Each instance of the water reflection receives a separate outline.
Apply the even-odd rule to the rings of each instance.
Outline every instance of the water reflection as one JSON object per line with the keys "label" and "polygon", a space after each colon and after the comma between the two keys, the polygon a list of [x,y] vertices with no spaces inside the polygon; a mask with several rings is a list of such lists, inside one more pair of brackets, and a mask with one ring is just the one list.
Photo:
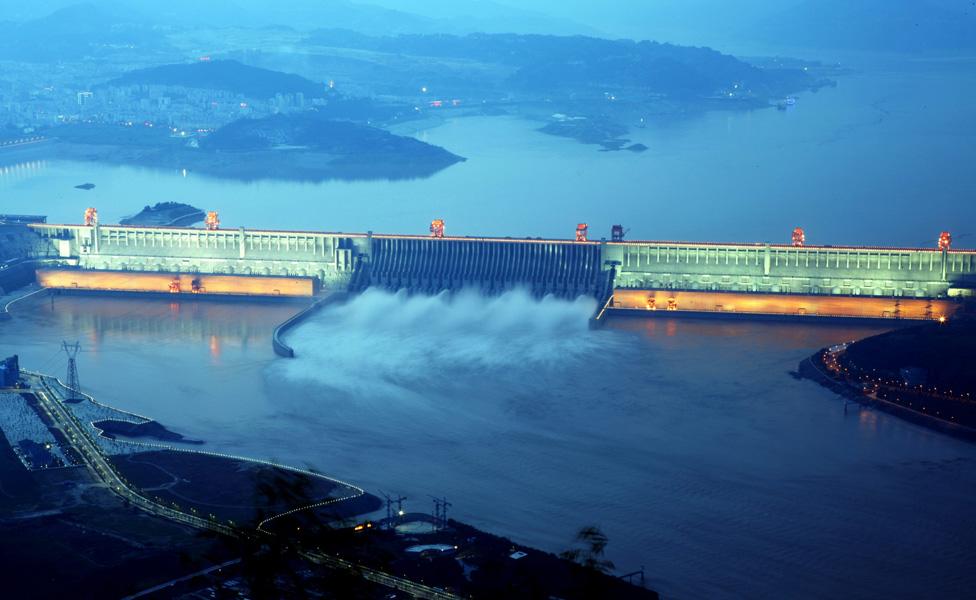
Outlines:
{"label": "water reflection", "polygon": [[62,329],[83,333],[93,349],[112,340],[135,342],[170,340],[193,344],[202,342],[215,357],[219,356],[221,346],[245,347],[257,340],[262,342],[270,338],[265,318],[251,319],[269,312],[280,313],[297,312],[302,307],[298,304],[266,305],[246,302],[200,301],[173,302],[166,300],[126,299],[103,297],[60,296],[36,304],[36,312],[31,318],[36,319],[41,315],[48,315]]}
{"label": "water reflection", "polygon": [[[19,162],[11,164],[4,164],[0,163],[0,184],[7,184],[29,179],[38,175],[43,171],[48,168],[48,160],[32,160],[34,161]],[[1,161],[3,156],[0,156]]]}
{"label": "water reflection", "polygon": [[648,337],[663,335],[667,337],[686,336],[693,338],[739,338],[745,343],[749,340],[762,339],[764,344],[773,344],[785,350],[815,349],[876,334],[885,331],[891,327],[888,323],[873,324],[862,322],[851,324],[828,322],[812,324],[752,320],[745,318],[700,318],[655,316],[650,318],[632,317],[622,317],[613,321],[613,330],[639,332]]}

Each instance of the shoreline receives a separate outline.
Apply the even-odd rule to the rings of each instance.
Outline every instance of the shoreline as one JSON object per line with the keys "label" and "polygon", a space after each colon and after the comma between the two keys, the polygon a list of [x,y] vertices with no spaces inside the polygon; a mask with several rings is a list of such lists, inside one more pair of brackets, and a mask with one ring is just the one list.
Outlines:
{"label": "shoreline", "polygon": [[[611,573],[587,569],[579,562],[510,540],[446,516],[400,515],[392,520],[361,520],[382,509],[381,499],[357,486],[307,468],[298,468],[272,461],[135,440],[105,438],[109,443],[141,448],[134,452],[112,453],[110,449],[98,448],[97,453],[107,459],[127,490],[157,505],[190,517],[175,520],[188,523],[209,511],[210,528],[236,538],[249,535],[249,527],[236,512],[257,510],[257,533],[280,536],[284,542],[302,545],[324,523],[340,524],[336,531],[361,532],[370,530],[382,553],[364,553],[343,534],[325,542],[326,547],[302,552],[302,558],[318,564],[322,562],[345,568],[352,565],[381,579],[380,584],[398,589],[407,587],[446,590],[444,597],[458,597],[453,592],[488,583],[489,569],[501,561],[511,561],[501,581],[494,582],[503,588],[527,579],[561,596],[583,584],[608,592],[610,597],[654,600],[660,595],[643,585],[643,567],[639,586]],[[244,502],[227,504],[223,487],[193,487],[194,475],[212,463],[220,466],[226,461],[236,474],[244,463],[251,469],[283,470],[295,476],[322,480],[328,483],[324,498],[309,496],[293,508],[275,505],[269,514]],[[430,571],[430,563],[440,561],[436,554],[451,562],[457,554],[476,567],[470,573]],[[67,389],[58,378],[27,371],[27,375],[38,380],[37,390],[47,389],[63,404],[60,389]],[[391,525],[408,525],[416,520],[432,524],[430,531],[401,532]],[[167,479],[192,488],[194,494],[188,498],[159,483]],[[82,392],[83,401],[117,410]],[[173,520],[173,515],[150,511],[156,517]],[[89,420],[72,412],[73,420],[79,423]],[[386,562],[391,554],[394,558],[392,569]],[[415,548],[435,548],[432,554]],[[431,544],[418,546],[418,537]],[[124,502],[128,494],[117,488]],[[323,543],[322,538],[312,537],[316,543]],[[214,477],[228,476],[215,471]],[[35,395],[33,388],[23,393]],[[46,386],[45,380],[57,387]],[[129,478],[143,482],[134,484]]]}
{"label": "shoreline", "polygon": [[828,348],[824,348],[800,361],[794,377],[809,380],[822,386],[842,397],[847,401],[878,409],[909,422],[971,443],[976,443],[976,429],[950,422],[926,413],[920,412],[882,398],[868,396],[847,382],[838,380],[823,371],[818,365]]}
{"label": "shoreline", "polygon": [[421,156],[405,155],[384,151],[375,153],[338,155],[319,151],[274,151],[211,152],[172,146],[128,146],[116,144],[75,143],[54,139],[45,144],[0,151],[0,163],[9,162],[13,165],[30,161],[62,161],[145,168],[160,171],[192,172],[212,178],[249,182],[264,181],[290,181],[304,183],[317,183],[329,181],[404,181],[427,178],[453,165],[468,160],[439,147],[429,154]]}

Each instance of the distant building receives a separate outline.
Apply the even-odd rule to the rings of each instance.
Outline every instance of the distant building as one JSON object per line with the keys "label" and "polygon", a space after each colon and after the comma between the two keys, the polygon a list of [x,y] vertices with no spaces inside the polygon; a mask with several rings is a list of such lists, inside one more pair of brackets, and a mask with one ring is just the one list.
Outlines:
{"label": "distant building", "polygon": [[79,106],[84,106],[88,104],[92,100],[93,96],[93,92],[89,91],[83,91],[77,93],[77,102]]}
{"label": "distant building", "polygon": [[0,364],[0,387],[15,387],[19,380],[19,360],[17,355],[4,359]]}

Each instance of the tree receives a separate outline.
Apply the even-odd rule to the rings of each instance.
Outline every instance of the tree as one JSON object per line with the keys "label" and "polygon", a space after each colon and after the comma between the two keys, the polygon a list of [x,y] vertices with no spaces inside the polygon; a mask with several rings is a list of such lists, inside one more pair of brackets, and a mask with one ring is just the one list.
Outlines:
{"label": "tree", "polygon": [[611,573],[615,567],[614,562],[604,559],[605,549],[608,543],[608,538],[595,524],[581,528],[576,537],[576,543],[583,544],[583,548],[574,548],[561,553],[560,557],[574,562],[585,568],[606,574]]}

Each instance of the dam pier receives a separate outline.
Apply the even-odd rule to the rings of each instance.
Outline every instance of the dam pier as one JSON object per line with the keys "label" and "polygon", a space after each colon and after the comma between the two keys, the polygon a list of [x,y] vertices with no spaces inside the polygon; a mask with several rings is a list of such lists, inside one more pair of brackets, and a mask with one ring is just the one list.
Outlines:
{"label": "dam pier", "polygon": [[622,231],[615,226],[612,239],[590,240],[582,223],[575,239],[527,239],[444,236],[442,221],[430,236],[243,229],[151,227],[103,225],[91,218],[86,224],[53,224],[35,222],[25,225],[40,285],[57,290],[166,294],[311,298],[335,291],[355,293],[371,287],[425,294],[476,288],[489,295],[522,288],[537,296],[551,295],[562,298],[593,297],[606,314],[685,314],[817,318],[939,319],[951,316],[976,294],[976,251],[951,249],[947,233],[931,248],[808,246],[794,236],[793,244],[750,243],[705,243],[623,240]]}

